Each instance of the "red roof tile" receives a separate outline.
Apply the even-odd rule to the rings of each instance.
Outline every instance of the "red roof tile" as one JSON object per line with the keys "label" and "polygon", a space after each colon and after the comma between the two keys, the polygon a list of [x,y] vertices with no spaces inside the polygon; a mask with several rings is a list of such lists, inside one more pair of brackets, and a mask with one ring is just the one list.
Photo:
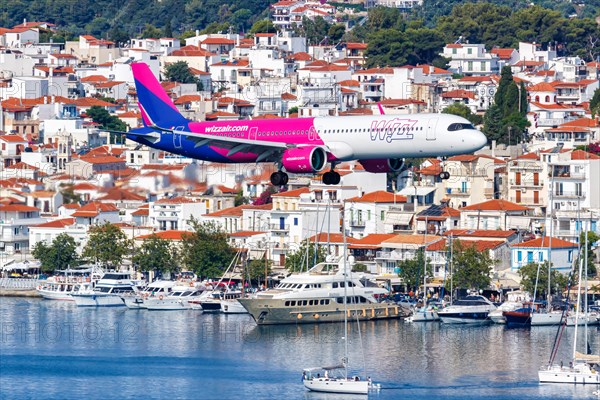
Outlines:
{"label": "red roof tile", "polygon": [[363,196],[351,198],[345,201],[351,202],[370,203],[404,203],[407,201],[407,197],[402,195],[395,195],[389,192],[383,191],[377,191],[369,193],[363,195]]}
{"label": "red roof tile", "polygon": [[545,236],[545,237],[538,238],[517,244],[513,245],[513,247],[517,247],[524,248],[522,247],[537,248],[577,248],[579,244],[553,237],[549,237]]}
{"label": "red roof tile", "polygon": [[480,210],[491,211],[525,211],[529,210],[529,208],[501,199],[493,199],[491,200],[461,208],[460,207],[460,211]]}

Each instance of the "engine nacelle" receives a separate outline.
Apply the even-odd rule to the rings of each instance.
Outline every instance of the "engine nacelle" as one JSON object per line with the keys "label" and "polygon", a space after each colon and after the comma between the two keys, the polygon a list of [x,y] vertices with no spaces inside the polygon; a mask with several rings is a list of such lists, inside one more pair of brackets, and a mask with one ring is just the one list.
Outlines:
{"label": "engine nacelle", "polygon": [[296,173],[312,173],[320,171],[325,167],[327,160],[327,155],[325,150],[322,147],[308,146],[292,148],[285,150],[282,157],[282,163],[287,172]]}
{"label": "engine nacelle", "polygon": [[367,172],[378,173],[397,172],[401,170],[404,164],[404,160],[397,158],[393,158],[389,159],[380,159],[358,160]]}

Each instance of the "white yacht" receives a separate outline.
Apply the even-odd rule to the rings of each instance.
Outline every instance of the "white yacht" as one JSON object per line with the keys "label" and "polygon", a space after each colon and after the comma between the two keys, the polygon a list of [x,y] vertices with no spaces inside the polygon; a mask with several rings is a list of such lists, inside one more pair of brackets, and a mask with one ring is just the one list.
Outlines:
{"label": "white yacht", "polygon": [[71,294],[76,292],[88,290],[92,289],[96,282],[101,276],[101,270],[94,267],[85,268],[80,268],[57,271],[57,274],[47,279],[46,282],[36,288],[39,295],[48,300],[73,301]]}
{"label": "white yacht", "polygon": [[215,290],[211,292],[209,296],[203,298],[201,302],[201,307],[204,312],[222,312],[222,302],[225,301],[229,302],[236,301],[242,297],[242,292],[238,290],[232,290],[228,289],[223,291],[219,290]]}
{"label": "white yacht", "polygon": [[443,323],[452,324],[480,324],[489,322],[488,316],[490,312],[496,309],[496,306],[488,299],[483,296],[477,295],[470,295],[453,303],[452,305],[447,307],[442,310],[438,311],[438,315]]}
{"label": "white yacht", "polygon": [[171,293],[165,295],[161,294],[146,298],[144,305],[149,310],[187,310],[192,308],[190,302],[198,298],[203,291],[193,286],[176,286],[172,288]]}
{"label": "white yacht", "polygon": [[344,318],[344,290],[347,289],[346,301],[348,309],[347,313],[349,317],[365,320],[392,318],[403,318],[410,315],[410,311],[393,302],[379,302],[377,299],[389,292],[365,279],[361,280],[358,274],[350,273],[348,277],[344,276],[343,270],[338,263],[324,262],[316,265],[306,273],[294,274],[282,280],[276,288],[257,293],[255,298],[240,298],[239,301],[259,325],[268,324],[333,322],[342,322]]}
{"label": "white yacht", "polygon": [[227,314],[248,314],[248,312],[244,307],[238,300],[239,299],[225,299],[220,301],[221,307],[221,312]]}
{"label": "white yacht", "polygon": [[344,373],[345,368],[344,364],[339,366],[314,368],[303,369],[303,383],[306,388],[312,391],[329,393],[352,394],[358,394],[367,395],[371,390],[380,390],[380,385],[373,384],[370,379],[362,380],[358,376],[350,377],[346,377]]}
{"label": "white yacht", "polygon": [[146,308],[146,300],[156,297],[169,295],[172,289],[177,283],[173,281],[163,280],[158,280],[149,284],[138,292],[132,292],[120,294],[121,299],[128,308],[133,309],[142,309]]}
{"label": "white yacht", "polygon": [[94,289],[76,292],[71,295],[78,306],[87,307],[110,306],[123,306],[125,305],[120,296],[124,294],[138,292],[137,284],[131,278],[129,272],[106,272],[97,283]]}

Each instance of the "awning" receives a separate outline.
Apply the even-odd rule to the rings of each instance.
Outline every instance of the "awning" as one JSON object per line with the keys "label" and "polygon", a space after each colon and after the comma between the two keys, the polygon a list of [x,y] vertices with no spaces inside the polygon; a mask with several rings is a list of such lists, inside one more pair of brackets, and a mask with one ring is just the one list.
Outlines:
{"label": "awning", "polygon": [[418,187],[408,186],[404,188],[398,193],[401,195],[410,196],[414,196],[415,194],[415,189],[416,191],[416,195],[419,196],[425,196],[436,190],[435,187]]}
{"label": "awning", "polygon": [[402,213],[390,211],[388,211],[388,212],[385,219],[384,224],[391,225],[410,225],[410,222],[413,216],[413,213]]}

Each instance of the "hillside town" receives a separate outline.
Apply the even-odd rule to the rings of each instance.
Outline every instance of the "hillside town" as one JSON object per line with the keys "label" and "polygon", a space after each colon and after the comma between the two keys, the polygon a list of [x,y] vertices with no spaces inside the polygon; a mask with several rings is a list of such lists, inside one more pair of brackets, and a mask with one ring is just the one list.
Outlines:
{"label": "hillside town", "polygon": [[[450,60],[447,70],[429,65],[365,68],[366,43],[309,44],[304,37],[294,36],[289,27],[311,17],[333,18],[336,9],[327,3],[280,1],[272,5],[272,21],[280,31],[244,36],[238,33],[198,34],[182,42],[177,38],[132,39],[124,46],[86,34],[65,43],[40,43],[40,31],[57,29],[51,22],[28,22],[0,29],[0,268],[35,259],[30,252],[40,242],[51,243],[60,233],[74,237],[81,252],[87,242],[89,228],[108,222],[116,225],[138,245],[153,234],[177,244],[191,228],[190,220],[217,222],[228,235],[232,247],[246,251],[253,258],[269,258],[275,275],[284,274],[287,257],[307,242],[323,245],[329,254],[339,255],[346,240],[353,257],[375,275],[397,279],[399,262],[415,258],[421,249],[433,267],[432,286],[442,286],[447,272],[449,246],[454,239],[489,254],[492,260],[492,284],[498,289],[519,287],[518,269],[529,263],[551,260],[555,269],[568,274],[577,256],[582,230],[600,234],[600,156],[587,150],[600,140],[600,120],[590,112],[590,101],[599,88],[600,62],[585,62],[578,57],[559,57],[553,49],[543,50],[539,43],[520,43],[518,47],[488,49],[481,43],[448,42],[441,55]],[[321,175],[293,175],[285,188],[272,188],[269,178],[274,166],[262,164],[218,164],[180,157],[126,141],[104,129],[87,114],[92,107],[100,107],[132,129],[142,125],[130,63],[145,62],[157,77],[163,77],[166,66],[184,60],[197,83],[161,82],[179,111],[188,119],[200,121],[355,115],[437,113],[458,102],[480,116],[493,104],[503,67],[510,67],[514,80],[527,90],[527,103],[518,107],[527,110],[527,131],[509,132],[518,144],[510,146],[493,142],[475,154],[416,161],[394,176],[370,172],[358,162],[339,164],[340,184],[325,186]],[[441,179],[440,172],[448,170],[451,179]]]}

